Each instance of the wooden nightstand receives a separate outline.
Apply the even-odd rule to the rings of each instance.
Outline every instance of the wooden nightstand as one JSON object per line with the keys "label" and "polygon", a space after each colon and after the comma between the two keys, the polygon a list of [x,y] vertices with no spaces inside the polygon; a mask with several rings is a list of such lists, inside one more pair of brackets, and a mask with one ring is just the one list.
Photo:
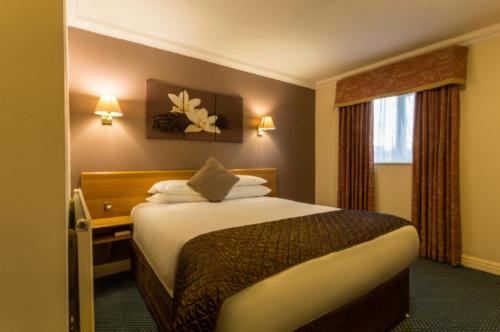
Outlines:
{"label": "wooden nightstand", "polygon": [[[120,216],[116,217],[92,219],[93,244],[94,278],[105,276],[126,271],[130,269],[130,244],[129,240],[132,238],[133,224],[130,216]],[[116,232],[128,232],[128,234],[121,235],[117,235]]]}

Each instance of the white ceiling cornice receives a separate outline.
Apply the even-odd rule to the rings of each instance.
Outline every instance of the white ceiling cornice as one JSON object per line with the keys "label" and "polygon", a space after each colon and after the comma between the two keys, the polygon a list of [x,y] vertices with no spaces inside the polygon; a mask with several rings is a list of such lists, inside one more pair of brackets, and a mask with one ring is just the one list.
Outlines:
{"label": "white ceiling cornice", "polygon": [[[451,45],[468,45],[475,42],[500,35],[500,24],[490,25],[500,21],[500,2],[496,0],[445,0],[430,2],[382,0],[374,2],[360,0],[348,1],[319,1],[312,5],[302,0],[278,0],[269,2],[265,0],[240,1],[228,0],[192,0],[188,1],[168,0],[143,1],[139,0],[67,0],[67,22],[70,26],[176,53],[242,71],[312,89],[327,86],[342,78]],[[356,15],[357,20],[352,20],[351,15]],[[450,5],[456,10],[449,12]],[[457,37],[448,38],[458,34],[464,34]]]}
{"label": "white ceiling cornice", "polygon": [[329,86],[335,84],[335,82],[344,78],[364,72],[375,69],[379,67],[400,61],[446,47],[456,45],[468,46],[481,41],[500,36],[500,23],[468,33],[463,35],[448,39],[417,49],[392,57],[337,75],[316,82],[315,88],[317,89]]}
{"label": "white ceiling cornice", "polygon": [[315,82],[308,81],[303,79],[283,74],[254,65],[243,62],[237,59],[232,58],[206,50],[197,48],[171,40],[157,37],[147,33],[135,31],[121,25],[117,25],[102,21],[86,16],[80,12],[78,3],[82,0],[73,0],[68,3],[67,25],[70,26],[93,32],[115,38],[121,39],[187,56],[246,72],[308,88],[315,89]]}

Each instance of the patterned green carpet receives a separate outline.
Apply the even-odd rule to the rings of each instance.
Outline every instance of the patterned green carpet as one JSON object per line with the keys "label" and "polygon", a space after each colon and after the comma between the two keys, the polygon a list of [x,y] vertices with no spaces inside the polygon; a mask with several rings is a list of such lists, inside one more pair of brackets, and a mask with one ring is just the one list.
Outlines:
{"label": "patterned green carpet", "polygon": [[[462,267],[455,268],[447,265],[419,259],[410,268],[411,300],[410,318],[405,320],[391,330],[394,332],[423,331],[449,332],[453,331],[468,332],[500,332],[500,277]],[[157,327],[136,287],[131,273],[124,273],[119,275],[96,280],[95,289],[96,332],[107,332],[130,331],[144,332],[157,331]]]}

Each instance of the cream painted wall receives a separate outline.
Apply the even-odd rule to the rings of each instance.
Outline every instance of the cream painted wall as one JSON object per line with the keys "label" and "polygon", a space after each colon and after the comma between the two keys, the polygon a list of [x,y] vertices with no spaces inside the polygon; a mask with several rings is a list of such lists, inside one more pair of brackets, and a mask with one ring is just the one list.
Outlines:
{"label": "cream painted wall", "polygon": [[470,45],[467,85],[461,96],[461,149],[460,154],[461,188],[463,248],[463,254],[496,262],[500,264],[500,177],[500,37]]}
{"label": "cream painted wall", "polygon": [[[491,270],[497,271],[500,263],[500,210],[496,209],[500,195],[500,61],[500,37],[470,44],[467,86],[461,94],[461,179],[463,246],[463,254],[484,260]],[[316,201],[319,204],[336,206],[337,179],[338,111],[333,107],[335,88],[334,84],[316,89]],[[409,219],[411,215],[411,165],[376,165],[375,170],[376,196],[376,209],[381,212],[391,213]]]}
{"label": "cream painted wall", "polygon": [[63,17],[63,0],[23,1],[1,1],[0,6],[0,149],[2,153],[0,160],[0,209],[1,221],[0,244],[0,331],[18,332],[58,332],[67,330],[67,321],[66,228],[65,142],[64,28]]}
{"label": "cream painted wall", "polygon": [[412,165],[388,164],[375,164],[375,207],[377,211],[395,215],[406,219],[411,220],[411,207],[412,185]]}
{"label": "cream painted wall", "polygon": [[336,206],[337,198],[337,190],[338,150],[338,109],[333,107],[335,96],[335,85],[330,85],[316,90],[316,121],[315,125],[316,131],[315,153],[316,163],[315,190],[316,204]]}

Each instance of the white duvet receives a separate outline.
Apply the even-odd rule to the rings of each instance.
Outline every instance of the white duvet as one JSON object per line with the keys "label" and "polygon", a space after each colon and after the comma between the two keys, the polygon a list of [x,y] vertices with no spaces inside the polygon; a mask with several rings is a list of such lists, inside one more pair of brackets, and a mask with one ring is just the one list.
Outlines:
{"label": "white duvet", "polygon": [[[226,300],[218,316],[217,331],[286,331],[295,329],[369,291],[406,268],[418,254],[418,237],[413,227],[406,226],[375,239],[344,250],[302,263],[253,285]],[[132,217],[134,224],[134,239],[169,294],[173,295],[175,272],[179,251],[186,242],[198,235],[216,230],[336,210],[330,207],[301,203],[279,198],[262,197],[223,201],[219,203],[202,202],[171,204],[141,203],[132,210]]]}

